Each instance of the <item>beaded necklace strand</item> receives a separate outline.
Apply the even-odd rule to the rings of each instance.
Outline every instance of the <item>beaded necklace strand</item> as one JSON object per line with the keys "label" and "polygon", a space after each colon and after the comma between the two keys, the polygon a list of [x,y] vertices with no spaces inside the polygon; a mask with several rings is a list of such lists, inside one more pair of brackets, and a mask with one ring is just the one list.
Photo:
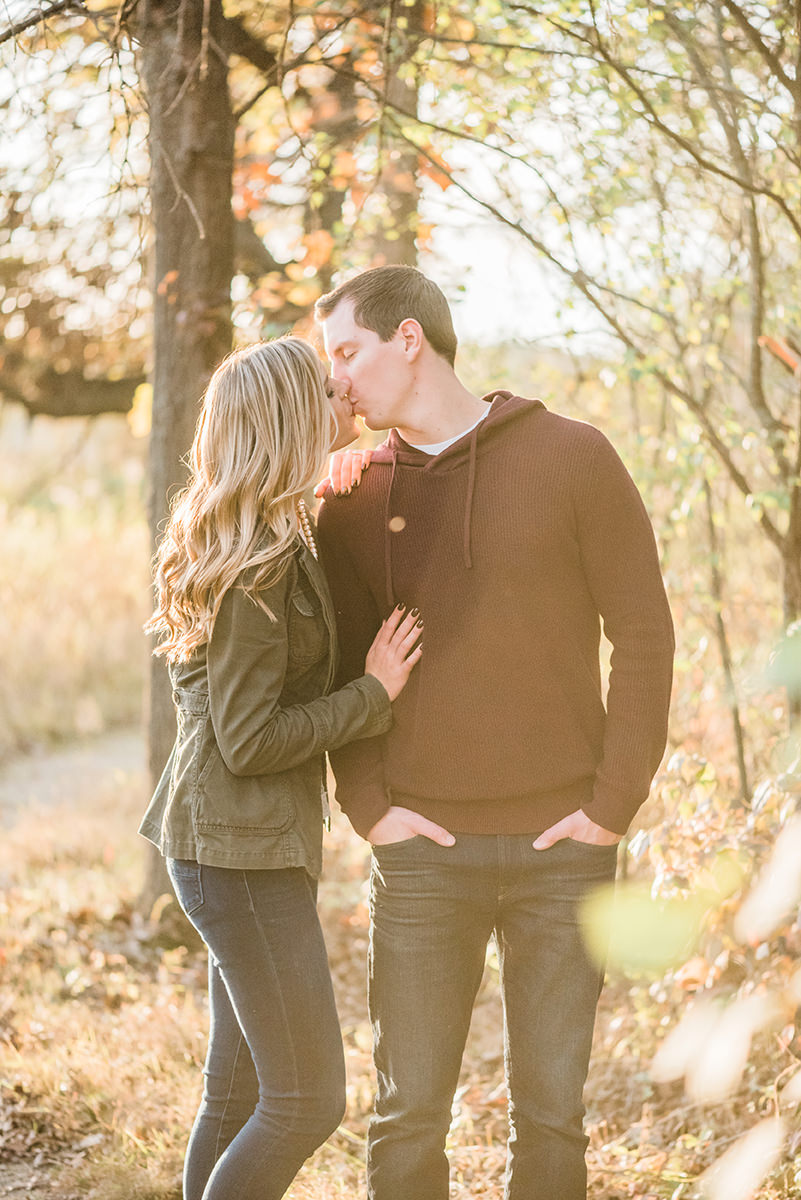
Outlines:
{"label": "beaded necklace strand", "polygon": [[302,539],[314,558],[318,558],[317,546],[313,535],[311,522],[305,502],[303,498],[299,498],[297,502],[297,511]]}

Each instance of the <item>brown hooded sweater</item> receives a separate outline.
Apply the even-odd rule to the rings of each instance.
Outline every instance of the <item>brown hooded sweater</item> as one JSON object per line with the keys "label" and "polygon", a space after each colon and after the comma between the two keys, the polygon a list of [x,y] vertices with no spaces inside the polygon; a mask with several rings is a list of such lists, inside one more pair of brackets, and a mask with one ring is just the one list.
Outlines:
{"label": "brown hooded sweater", "polygon": [[[345,497],[327,493],[319,517],[319,544],[336,611],[341,649],[339,685],[363,675],[365,655],[382,620],[398,602],[420,609],[424,621],[423,656],[393,707],[394,727],[381,737],[352,743],[331,754],[339,802],[357,831],[365,836],[391,803],[415,810],[455,833],[536,833],[579,808],[603,827],[622,835],[645,798],[665,747],[674,646],[672,625],[650,522],[633,481],[606,437],[590,425],[548,412],[541,402],[496,391],[485,420],[435,457],[409,446],[394,429],[376,453],[358,488]],[[613,647],[608,695],[604,705],[599,661],[600,624]]]}

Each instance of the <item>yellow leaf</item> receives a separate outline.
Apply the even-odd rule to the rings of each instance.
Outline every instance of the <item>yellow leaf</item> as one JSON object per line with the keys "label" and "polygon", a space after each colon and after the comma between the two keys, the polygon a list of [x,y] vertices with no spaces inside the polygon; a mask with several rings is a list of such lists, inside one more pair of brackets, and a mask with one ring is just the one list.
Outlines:
{"label": "yellow leaf", "polygon": [[132,433],[135,438],[143,438],[148,436],[151,430],[152,408],[152,386],[148,383],[143,383],[136,388],[132,406],[126,416],[127,421]]}
{"label": "yellow leaf", "polygon": [[310,306],[320,296],[320,288],[318,283],[314,280],[309,280],[301,283],[297,284],[290,289],[287,295],[289,302],[300,307]]}

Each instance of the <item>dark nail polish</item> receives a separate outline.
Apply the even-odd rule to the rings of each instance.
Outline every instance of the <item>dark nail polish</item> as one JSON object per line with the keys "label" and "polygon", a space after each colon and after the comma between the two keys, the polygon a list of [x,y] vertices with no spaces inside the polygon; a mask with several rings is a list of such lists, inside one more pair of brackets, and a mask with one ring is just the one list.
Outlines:
{"label": "dark nail polish", "polygon": [[415,617],[420,615],[419,613],[419,609],[415,608],[413,608],[410,615],[415,616]]}
{"label": "dark nail polish", "polygon": [[423,623],[422,619],[418,619],[415,624],[417,625],[415,626],[421,628],[423,627]]}

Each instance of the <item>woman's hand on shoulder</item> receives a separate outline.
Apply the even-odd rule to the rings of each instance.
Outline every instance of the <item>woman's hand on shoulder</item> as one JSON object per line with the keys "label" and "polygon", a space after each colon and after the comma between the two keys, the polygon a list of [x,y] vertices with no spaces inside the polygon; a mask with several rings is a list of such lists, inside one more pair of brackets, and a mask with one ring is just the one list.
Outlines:
{"label": "woman's hand on shoulder", "polygon": [[365,672],[378,678],[387,692],[391,701],[397,697],[407,681],[412,670],[421,657],[422,651],[421,639],[423,626],[418,610],[414,609],[407,613],[404,606],[398,605],[383,623],[366,656]]}
{"label": "woman's hand on shoulder", "polygon": [[359,483],[364,472],[369,467],[373,453],[370,448],[363,449],[347,449],[335,452],[330,458],[328,476],[317,485],[314,495],[318,498],[322,497],[328,486],[338,495],[350,493]]}

